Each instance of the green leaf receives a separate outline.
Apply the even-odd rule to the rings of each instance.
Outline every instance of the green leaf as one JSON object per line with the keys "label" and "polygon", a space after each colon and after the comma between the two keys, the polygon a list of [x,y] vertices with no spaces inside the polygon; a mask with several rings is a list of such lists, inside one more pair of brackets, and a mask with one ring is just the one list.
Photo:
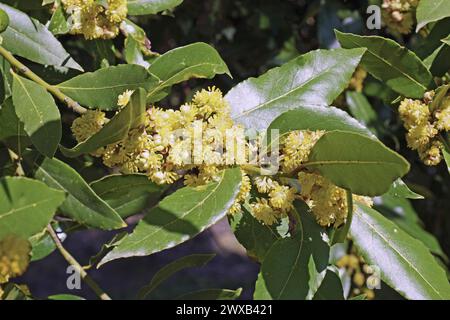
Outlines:
{"label": "green leaf", "polygon": [[347,132],[333,131],[324,134],[311,151],[308,162],[304,164],[306,167],[316,169],[335,184],[340,187],[350,190],[354,193],[361,195],[374,196],[383,194],[388,191],[393,182],[404,175],[409,171],[409,163],[400,155],[389,149],[380,142],[359,134]]}
{"label": "green leaf", "polygon": [[441,257],[445,260],[449,260],[448,259],[435,236],[425,230],[423,224],[411,203],[408,199],[400,198],[387,194],[382,196],[374,199],[374,208],[391,221],[395,223],[412,237],[420,241],[429,248],[431,252]]}
{"label": "green leaf", "polygon": [[133,93],[127,106],[125,107],[112,118],[102,129],[86,140],[78,144],[74,147],[70,149],[63,146],[60,147],[61,151],[65,156],[70,158],[77,157],[83,154],[95,151],[104,146],[118,142],[127,137],[128,133],[131,129],[135,128],[143,123],[146,104],[146,91],[140,88]]}
{"label": "green leaf", "polygon": [[240,168],[224,170],[219,181],[195,188],[191,187],[185,187],[166,197],[139,222],[133,233],[126,237],[100,262],[99,266],[105,263],[116,259],[137,256],[144,256],[170,248],[191,238],[214,224],[224,216],[233,203],[235,197],[239,191],[241,180]]}
{"label": "green leaf", "polygon": [[148,70],[150,73],[158,79],[158,84],[148,92],[148,98],[150,102],[155,102],[160,100],[166,96],[170,90],[170,87],[178,83],[194,78],[212,78],[218,74],[227,74],[231,76],[228,67],[214,48],[205,43],[194,43],[186,46],[177,48],[167,52],[154,60]]}
{"label": "green leaf", "polygon": [[177,300],[235,300],[240,297],[243,288],[240,288],[236,290],[224,289],[209,289],[201,290],[181,295],[175,299]]}
{"label": "green leaf", "polygon": [[33,298],[29,296],[29,292],[26,292],[23,287],[11,282],[8,283],[3,286],[3,295],[0,295],[0,299],[3,300],[33,300]]}
{"label": "green leaf", "polygon": [[20,56],[32,61],[45,65],[50,65],[60,67],[65,67],[83,71],[83,69],[78,63],[73,60],[60,43],[48,29],[38,21],[30,17],[26,14],[16,9],[4,4],[0,3],[0,9],[5,10],[10,19],[10,23],[6,31],[1,34],[3,39],[2,46],[12,53]]}
{"label": "green leaf", "polygon": [[447,166],[447,169],[450,175],[450,151],[449,151],[445,148],[442,150],[446,166]]}
{"label": "green leaf", "polygon": [[127,90],[133,90],[140,87],[147,90],[154,87],[157,82],[156,78],[148,73],[144,67],[137,65],[131,65],[125,64],[123,65],[113,66],[100,69],[94,72],[89,72],[75,77],[56,86],[65,94],[77,102],[90,108],[98,108],[104,110],[114,110],[118,108],[117,103],[118,96]]}
{"label": "green leaf", "polygon": [[138,295],[139,299],[143,299],[159,286],[163,282],[176,273],[184,269],[188,268],[197,267],[201,267],[205,265],[213,258],[214,258],[215,254],[195,254],[191,255],[185,256],[170,263],[165,266],[156,273],[153,277],[150,283],[141,289]]}
{"label": "green leaf", "polygon": [[31,262],[40,260],[46,257],[52,253],[56,248],[55,243],[51,237],[48,233],[44,231],[43,233],[32,236],[29,240],[32,247],[31,254]]}
{"label": "green leaf", "polygon": [[145,68],[149,68],[150,64],[149,62],[145,60],[140,48],[140,44],[134,39],[131,37],[127,37],[124,44],[125,48],[124,49],[124,53],[125,59],[128,64],[134,64],[139,65]]}
{"label": "green leaf", "polygon": [[246,250],[248,255],[262,262],[267,252],[276,241],[281,238],[274,227],[265,225],[259,221],[248,211],[246,206],[243,206],[243,209],[241,213],[237,213],[229,217],[230,225],[237,240],[243,245]]}
{"label": "green leaf", "polygon": [[450,44],[444,43],[434,50],[434,52],[424,59],[424,63],[426,66],[434,76],[443,77],[450,68],[450,59],[447,58],[450,56]]}
{"label": "green leaf", "polygon": [[277,240],[267,253],[262,263],[260,275],[257,280],[254,299],[311,299],[318,289],[324,277],[328,263],[330,248],[328,244],[324,239],[325,229],[319,226],[315,221],[313,217],[308,211],[306,204],[296,201],[295,206],[297,212],[296,217],[295,234],[289,238],[285,238]]}
{"label": "green leaf", "polygon": [[342,47],[347,48],[366,48],[367,50],[361,62],[363,67],[376,78],[384,82],[395,91],[407,97],[414,98],[421,98],[430,84],[432,79],[432,75],[420,59],[411,51],[392,40],[377,36],[362,36],[336,31],[337,37]]}
{"label": "green leaf", "polygon": [[377,114],[368,100],[365,95],[359,92],[353,91],[346,91],[346,102],[349,108],[350,113],[359,121],[366,126],[373,129],[378,120]]}
{"label": "green leaf", "polygon": [[53,157],[58,147],[61,138],[62,132],[60,114],[53,98],[44,88],[32,81],[14,74],[12,98],[17,116],[24,125],[24,129],[39,152],[48,157]]}
{"label": "green leaf", "polygon": [[427,248],[419,241],[410,236],[400,228],[376,211],[359,204],[354,214],[352,226],[350,232],[355,244],[367,263],[378,266],[380,270],[381,279],[398,292],[408,299],[420,300],[429,299],[450,299],[450,285],[443,269],[438,264]]}
{"label": "green leaf", "polygon": [[27,238],[42,231],[48,224],[51,220],[57,208],[63,203],[65,196],[63,192],[49,188],[42,182],[22,177],[4,177],[0,179],[0,238],[9,234],[13,234]]}
{"label": "green leaf", "polygon": [[91,188],[96,192],[98,196],[108,203],[112,208],[116,210],[121,217],[125,218],[141,212],[150,206],[150,202],[156,202],[166,188],[151,182],[147,176],[142,174],[133,174],[129,175],[114,175],[106,176],[90,184]]}
{"label": "green leaf", "polygon": [[338,274],[338,270],[334,270],[329,268],[326,273],[325,277],[322,282],[318,290],[314,296],[313,300],[345,300],[344,295],[342,283],[340,278]]}
{"label": "green leaf", "polygon": [[165,10],[171,9],[181,4],[184,0],[128,0],[127,4],[128,8],[128,15],[141,15],[156,14]]}
{"label": "green leaf", "polygon": [[233,119],[238,123],[242,124],[248,128],[253,128],[257,130],[265,130],[273,120],[286,111],[306,106],[326,106],[332,103],[337,96],[346,88],[356,67],[357,67],[364,52],[364,49],[347,50],[343,49],[333,50],[316,50],[298,57],[280,67],[272,69],[258,78],[251,78],[239,84],[230,90],[225,97],[231,106]]}
{"label": "green leaf", "polygon": [[50,300],[86,300],[82,297],[76,296],[77,295],[67,294],[56,294],[58,295],[54,295],[48,296],[49,301]]}
{"label": "green leaf", "polygon": [[40,164],[38,160],[36,164],[38,167],[35,173],[35,177],[51,187],[57,189],[65,191],[68,195],[65,201],[60,207],[60,211],[65,215],[72,218],[78,222],[85,225],[102,229],[108,230],[121,228],[127,226],[126,225],[115,210],[113,209],[96,194],[92,189],[75,170],[63,162],[55,158],[52,159],[46,158]]}
{"label": "green leaf", "polygon": [[421,0],[418,5],[416,13],[417,24],[416,31],[417,32],[426,25],[432,22],[438,21],[447,17],[450,17],[450,6],[447,0]]}
{"label": "green leaf", "polygon": [[66,18],[63,11],[61,4],[59,4],[53,13],[49,23],[48,28],[54,35],[59,35],[68,33],[70,31],[70,27]]}
{"label": "green leaf", "polygon": [[335,107],[308,106],[299,106],[297,109],[285,112],[279,116],[272,122],[267,130],[269,135],[271,129],[278,129],[280,135],[284,135],[284,134],[294,130],[320,130],[331,131],[338,130],[358,133],[376,139],[376,137],[365,127],[345,112]]}
{"label": "green leaf", "polygon": [[27,136],[24,130],[23,125],[18,118],[15,112],[15,109],[11,98],[7,98],[0,108],[0,140],[4,140],[8,138],[15,137]]}
{"label": "green leaf", "polygon": [[403,180],[399,179],[398,179],[393,182],[393,183],[387,193],[389,195],[400,198],[415,199],[424,199],[424,197],[423,196],[412,191],[409,188]]}

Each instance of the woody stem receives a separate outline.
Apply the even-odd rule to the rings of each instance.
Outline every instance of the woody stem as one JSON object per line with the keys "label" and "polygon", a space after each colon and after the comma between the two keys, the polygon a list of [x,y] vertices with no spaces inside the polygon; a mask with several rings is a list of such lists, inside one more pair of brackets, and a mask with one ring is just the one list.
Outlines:
{"label": "woody stem", "polygon": [[51,237],[61,254],[69,264],[75,267],[77,272],[79,272],[81,277],[86,284],[93,290],[100,299],[105,300],[111,300],[108,294],[105,293],[100,287],[87,273],[74,257],[64,248],[53,227],[49,224],[47,227],[47,231]]}
{"label": "woody stem", "polygon": [[70,108],[76,112],[82,114],[88,110],[81,106],[75,101],[61,92],[56,86],[51,85],[45,81],[33,72],[27,67],[18,60],[7,50],[0,45],[0,54],[13,66],[20,72],[31,80],[45,88],[49,92],[54,96],[64,103]]}

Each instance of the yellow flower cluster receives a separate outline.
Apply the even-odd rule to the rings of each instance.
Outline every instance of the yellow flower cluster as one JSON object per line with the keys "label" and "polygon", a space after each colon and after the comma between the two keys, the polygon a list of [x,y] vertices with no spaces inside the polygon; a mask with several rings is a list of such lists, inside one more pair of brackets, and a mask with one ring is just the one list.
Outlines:
{"label": "yellow flower cluster", "polygon": [[375,298],[375,293],[373,289],[368,288],[368,284],[372,288],[377,288],[380,284],[380,279],[375,273],[372,267],[365,263],[364,259],[360,256],[354,253],[349,254],[345,255],[337,261],[336,266],[340,268],[345,268],[346,271],[352,278],[353,285],[352,296],[356,296],[361,294],[365,294],[367,299],[371,300]]}
{"label": "yellow flower cluster", "polygon": [[397,32],[403,34],[408,34],[410,33],[415,22],[415,10],[418,5],[419,0],[383,0],[382,9],[382,17],[384,22],[387,26],[389,30],[393,32]]}
{"label": "yellow flower cluster", "polygon": [[308,160],[309,155],[310,151],[315,144],[321,137],[324,133],[324,131],[293,131],[288,135],[284,141],[282,149],[281,168],[284,173],[290,173],[296,169],[304,162]]}
{"label": "yellow flower cluster", "polygon": [[442,152],[443,145],[439,138],[439,133],[449,131],[450,129],[450,97],[445,97],[439,106],[434,110],[430,110],[430,104],[434,95],[434,92],[428,92],[423,102],[420,100],[404,99],[401,103],[398,110],[407,132],[406,138],[408,146],[413,150],[417,150],[422,161],[427,165],[431,166],[439,164],[442,159]]}
{"label": "yellow flower cluster", "polygon": [[[236,165],[236,160],[229,156],[235,152],[224,152],[223,139],[229,130],[236,131],[236,139],[245,140],[243,128],[233,125],[230,115],[230,109],[223,97],[221,91],[213,87],[196,93],[191,102],[181,106],[179,110],[163,109],[156,107],[152,107],[147,111],[145,125],[131,130],[126,138],[118,143],[106,146],[94,154],[102,157],[105,165],[109,167],[118,167],[125,173],[145,172],[153,182],[160,184],[172,183],[184,176],[186,185],[197,186],[219,179],[220,170],[227,165]],[[98,131],[102,113],[88,112],[73,122],[72,128],[75,138],[80,141]],[[119,98],[119,104],[125,104],[131,94],[126,92]],[[203,133],[199,138],[195,136],[198,131]]]}
{"label": "yellow flower cluster", "polygon": [[354,73],[353,74],[349,84],[349,89],[352,90],[359,92],[362,92],[363,88],[364,80],[366,79],[367,75],[367,71],[363,68],[359,66],[358,66]]}
{"label": "yellow flower cluster", "polygon": [[[184,179],[184,185],[198,187],[220,179],[220,172],[227,167],[249,163],[251,156],[258,152],[260,140],[252,141],[245,135],[244,128],[233,123],[230,114],[230,109],[220,90],[213,87],[196,93],[191,102],[182,105],[179,110],[163,109],[153,106],[147,110],[144,124],[131,130],[125,139],[114,144],[108,145],[94,152],[94,156],[101,157],[106,166],[118,169],[125,174],[143,172],[156,184],[170,184],[180,179]],[[242,176],[240,189],[234,202],[229,210],[230,214],[240,212],[244,202],[258,221],[270,226],[292,211],[294,199],[303,199],[309,204],[320,225],[327,226],[338,226],[344,222],[347,214],[346,194],[344,190],[334,185],[318,174],[300,172],[299,177],[301,192],[291,185],[287,185],[280,176],[262,176],[245,171],[245,165],[241,170]],[[296,177],[302,166],[308,159],[311,150],[325,132],[304,130],[291,132],[281,138],[278,168],[282,175]],[[104,113],[97,111],[90,111],[74,121],[72,128],[75,138],[80,142],[100,130],[105,122]],[[119,96],[119,105],[126,105],[133,92],[129,91]],[[255,197],[249,197],[253,190]]]}
{"label": "yellow flower cluster", "polygon": [[0,284],[8,282],[10,278],[16,277],[22,275],[25,271],[28,266],[30,259],[30,253],[31,249],[30,245],[27,240],[15,236],[9,235],[0,240]]}
{"label": "yellow flower cluster", "polygon": [[104,113],[98,110],[88,110],[87,112],[73,121],[71,128],[73,134],[78,142],[82,142],[86,140],[93,135],[102,129],[103,125],[105,124],[106,118]]}
{"label": "yellow flower cluster", "polygon": [[93,0],[62,0],[62,3],[66,12],[70,15],[71,29],[71,33],[76,34],[83,34],[86,39],[98,39],[96,38],[109,39],[114,38],[119,32],[120,23],[126,18],[128,10],[127,7],[127,0],[105,0],[103,6],[99,1]]}
{"label": "yellow flower cluster", "polygon": [[[329,226],[331,225],[338,226],[344,223],[348,213],[348,208],[345,190],[338,187],[322,176],[315,173],[299,172],[298,177],[301,186],[300,197],[307,203],[315,217],[319,225],[324,226]],[[373,206],[372,198],[355,195],[353,195],[353,200],[369,206]]]}

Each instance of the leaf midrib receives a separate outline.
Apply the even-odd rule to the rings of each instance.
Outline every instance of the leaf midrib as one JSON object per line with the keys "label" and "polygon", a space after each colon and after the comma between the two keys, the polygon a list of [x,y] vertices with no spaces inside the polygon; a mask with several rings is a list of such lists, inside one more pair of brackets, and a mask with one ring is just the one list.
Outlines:
{"label": "leaf midrib", "polygon": [[295,208],[294,210],[296,213],[301,231],[300,247],[299,248],[294,264],[293,264],[290,272],[277,298],[278,301],[286,289],[288,283],[290,280],[296,268],[301,255],[303,249],[304,237],[304,233],[303,224],[301,220],[297,210]]}
{"label": "leaf midrib", "polygon": [[[333,67],[329,67],[323,70],[314,77],[311,78],[306,81],[299,86],[298,86],[279,96],[269,100],[250,109],[246,110],[237,116],[232,119],[237,119],[242,117],[256,110],[261,109],[265,107],[270,104],[274,103],[276,101],[284,98],[297,91],[297,90],[304,89],[304,87],[308,85],[311,81],[315,80],[327,73],[333,68],[337,66],[335,65],[331,66]],[[325,104],[323,105],[319,105],[322,106],[326,106]],[[246,80],[249,81],[251,80]]]}
{"label": "leaf midrib", "polygon": [[6,212],[2,214],[0,214],[0,219],[2,219],[15,213],[28,209],[32,207],[37,207],[37,206],[47,202],[50,202],[55,199],[52,198],[48,198],[43,200],[31,203],[25,206],[19,208],[15,208]]}
{"label": "leaf midrib", "polygon": [[[390,63],[382,57],[372,51],[370,48],[366,47],[365,47],[370,54],[371,54],[382,61],[383,62],[390,67],[391,67],[396,70],[401,74],[405,76],[413,82],[418,85],[425,90],[428,88],[422,84],[408,74],[401,70],[397,67],[394,65]],[[350,41],[355,45],[360,46],[362,45],[358,43],[354,40],[350,38],[348,38],[346,39]]]}
{"label": "leaf midrib", "polygon": [[[198,208],[199,207],[203,206],[204,202],[211,197],[222,184],[224,180],[225,172],[225,170],[224,170],[220,181],[203,200],[199,202],[194,206],[190,209],[184,213],[178,218],[173,220],[168,223],[157,228],[151,233],[150,233],[138,241],[134,242],[133,243],[134,246],[141,243],[145,241],[150,237],[159,232],[163,229],[172,224],[184,218],[194,210]],[[151,215],[151,212],[147,213]]]}
{"label": "leaf midrib", "polygon": [[[34,101],[19,76],[15,75],[15,79],[19,82],[20,86],[22,87],[31,103],[35,111],[38,115],[39,119],[39,123],[43,125],[44,124],[43,119],[43,115],[39,110],[34,102]],[[27,126],[28,128],[28,125]]]}
{"label": "leaf midrib", "polygon": [[444,298],[440,293],[415,267],[404,255],[393,246],[392,247],[391,242],[378,231],[374,225],[373,225],[366,219],[360,214],[359,210],[355,210],[354,214],[358,215],[360,219],[382,239],[396,254],[408,264],[411,269],[415,271],[424,282],[442,299],[444,299]]}
{"label": "leaf midrib", "polygon": [[[157,87],[147,94],[147,96],[150,96],[156,92],[157,92],[165,87],[167,83],[169,83],[172,79],[185,72],[198,67],[210,65],[211,66],[220,66],[219,64],[213,63],[209,63],[203,62],[205,63],[201,63],[193,65],[192,65],[182,70],[175,73],[175,74],[171,76],[167,79],[159,83]],[[154,75],[154,73],[150,71],[148,72]],[[160,79],[159,75],[157,77]],[[214,72],[216,72],[215,69]]]}
{"label": "leaf midrib", "polygon": [[[80,200],[77,198],[66,188],[57,180],[52,176],[44,169],[41,167],[39,167],[40,170],[63,190],[79,203],[84,207],[96,213],[99,213],[98,211],[91,208],[85,204]],[[102,217],[108,220],[114,222],[112,223],[117,224],[118,221],[108,217],[100,213],[101,218]],[[104,204],[108,207],[113,211],[114,211],[105,201]],[[99,200],[103,202],[98,196],[94,191],[94,194]],[[116,213],[117,216],[121,219],[119,215]]]}

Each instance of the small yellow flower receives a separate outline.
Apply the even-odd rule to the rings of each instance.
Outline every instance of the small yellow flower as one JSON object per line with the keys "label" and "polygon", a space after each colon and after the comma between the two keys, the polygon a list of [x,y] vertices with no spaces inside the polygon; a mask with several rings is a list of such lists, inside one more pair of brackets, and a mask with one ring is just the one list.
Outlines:
{"label": "small yellow flower", "polygon": [[131,97],[134,92],[134,90],[127,90],[118,96],[118,100],[117,105],[121,107],[125,107],[129,102]]}
{"label": "small yellow flower", "polygon": [[122,22],[126,17],[128,12],[127,4],[127,0],[107,0],[107,6],[106,15],[111,22],[118,23]]}
{"label": "small yellow flower", "polygon": [[407,144],[412,150],[416,150],[424,147],[432,140],[430,139],[437,135],[438,131],[431,123],[427,122],[425,123],[416,125],[411,127],[408,132],[406,136]]}
{"label": "small yellow flower", "polygon": [[9,235],[0,240],[0,284],[8,282],[10,278],[16,277],[22,275],[27,268],[30,261],[30,255],[31,247],[28,241],[16,236]]}
{"label": "small yellow flower", "polygon": [[419,155],[421,159],[424,163],[425,165],[432,166],[439,164],[441,161],[443,156],[441,150],[443,149],[443,145],[440,141],[436,140],[435,140],[428,146],[422,149],[422,148],[417,151],[419,151]]}
{"label": "small yellow flower", "polygon": [[250,204],[251,208],[251,212],[253,216],[264,224],[270,226],[274,224],[278,219],[279,215],[272,207],[267,199],[263,198],[256,198],[256,202]]}
{"label": "small yellow flower", "polygon": [[366,280],[364,274],[361,272],[356,272],[353,276],[353,280],[354,284],[358,287],[360,287],[364,286]]}
{"label": "small yellow flower", "polygon": [[314,146],[317,141],[321,138],[325,131],[306,131],[293,131],[289,133],[283,142],[282,152],[283,156],[281,164],[281,167],[284,173],[290,173],[298,168],[303,162],[307,161],[311,150]]}
{"label": "small yellow flower", "polygon": [[295,189],[288,186],[276,185],[269,193],[269,202],[272,207],[284,211],[292,210],[293,204],[292,204],[295,199]]}
{"label": "small yellow flower", "polygon": [[401,118],[404,123],[405,129],[410,129],[417,126],[425,124],[429,121],[430,117],[430,111],[428,105],[424,104],[420,100],[404,99],[401,103],[398,110]]}
{"label": "small yellow flower", "polygon": [[350,81],[349,88],[349,89],[354,90],[358,92],[362,92],[363,88],[363,83],[367,76],[367,72],[361,67],[357,67]]}
{"label": "small yellow flower", "polygon": [[253,182],[255,185],[259,193],[269,193],[274,187],[278,186],[278,183],[271,178],[266,176],[258,176],[254,178]]}
{"label": "small yellow flower", "polygon": [[222,92],[218,89],[214,87],[211,87],[207,90],[203,89],[195,94],[193,98],[192,103],[198,108],[198,112],[206,118],[214,114],[225,112],[228,112],[229,108],[228,104],[223,98]]}
{"label": "small yellow flower", "polygon": [[383,0],[382,9],[382,15],[383,21],[387,26],[390,31],[395,33],[408,34],[410,33],[415,22],[415,9],[418,4],[418,0]]}
{"label": "small yellow flower", "polygon": [[78,142],[82,142],[86,140],[99,131],[100,131],[105,123],[106,118],[104,112],[97,110],[88,110],[87,112],[73,121],[71,128],[73,134]]}
{"label": "small yellow flower", "polygon": [[438,109],[435,113],[435,118],[437,119],[436,124],[436,128],[439,130],[450,131],[450,96],[448,96],[443,99]]}
{"label": "small yellow flower", "polygon": [[251,189],[251,184],[250,179],[246,172],[242,170],[241,171],[241,184],[239,192],[232,206],[229,210],[229,214],[233,214],[241,211],[241,203],[243,203],[248,197],[250,193]]}

